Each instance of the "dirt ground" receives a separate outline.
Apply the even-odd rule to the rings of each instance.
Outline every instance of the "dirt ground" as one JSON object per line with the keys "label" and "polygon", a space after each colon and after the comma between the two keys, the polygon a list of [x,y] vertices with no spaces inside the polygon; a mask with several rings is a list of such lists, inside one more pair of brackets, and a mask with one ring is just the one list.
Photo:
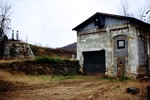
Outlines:
{"label": "dirt ground", "polygon": [[[26,75],[22,73],[10,74],[12,73],[2,70],[0,70],[0,100],[147,100],[147,91],[146,87],[150,85],[150,81],[148,82],[142,82],[130,80],[119,80],[108,78],[102,79],[98,77],[80,76],[63,77],[57,76],[42,75],[36,76],[30,75]],[[136,94],[128,94],[126,91],[127,87],[128,89],[130,87],[136,87],[140,89],[140,92]]]}
{"label": "dirt ground", "polygon": [[[85,77],[79,76],[75,78],[71,79],[57,80],[49,80],[42,82],[38,82],[32,81],[34,82],[28,81],[23,81],[28,79],[24,78],[26,77],[22,77],[22,81],[15,81],[11,82],[10,80],[3,80],[2,82],[3,76],[2,78],[0,74],[1,83],[3,82],[4,85],[9,87],[9,89],[4,89],[4,90],[0,92],[0,100],[147,100],[147,92],[146,88],[149,84],[150,86],[150,82],[145,82],[131,81],[120,81],[108,79],[101,79],[97,77]],[[137,94],[130,94],[126,93],[126,88],[128,88],[129,87],[136,87],[140,89],[140,92]],[[11,76],[7,75],[6,78],[10,77]],[[15,78],[17,79],[16,75]]]}

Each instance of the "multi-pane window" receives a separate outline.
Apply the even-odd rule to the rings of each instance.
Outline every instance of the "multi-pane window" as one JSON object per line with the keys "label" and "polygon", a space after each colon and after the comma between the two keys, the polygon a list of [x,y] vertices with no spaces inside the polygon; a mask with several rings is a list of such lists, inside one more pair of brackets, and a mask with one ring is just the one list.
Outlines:
{"label": "multi-pane window", "polygon": [[125,40],[117,40],[117,48],[120,49],[126,48],[125,47]]}

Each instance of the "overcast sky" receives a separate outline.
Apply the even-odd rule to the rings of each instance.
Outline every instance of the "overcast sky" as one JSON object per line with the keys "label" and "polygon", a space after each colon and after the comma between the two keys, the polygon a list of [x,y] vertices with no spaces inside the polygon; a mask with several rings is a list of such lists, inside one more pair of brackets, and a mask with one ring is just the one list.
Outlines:
{"label": "overcast sky", "polygon": [[[119,9],[120,0],[0,0],[1,1],[6,3],[12,6],[11,13],[12,11],[11,17],[10,15],[11,21],[11,29],[15,31],[15,33],[18,29],[20,36],[19,34],[19,38],[26,42],[26,37],[28,37],[28,39],[27,39],[29,43],[34,44],[51,47],[56,48],[56,47],[60,47],[76,42],[76,32],[71,30],[73,29],[73,28],[97,12],[100,12],[114,14],[119,14]],[[142,8],[146,4],[148,0],[128,0],[130,4],[130,11],[135,12],[133,13],[138,13],[138,9]],[[11,31],[9,31],[8,36],[11,37]]]}

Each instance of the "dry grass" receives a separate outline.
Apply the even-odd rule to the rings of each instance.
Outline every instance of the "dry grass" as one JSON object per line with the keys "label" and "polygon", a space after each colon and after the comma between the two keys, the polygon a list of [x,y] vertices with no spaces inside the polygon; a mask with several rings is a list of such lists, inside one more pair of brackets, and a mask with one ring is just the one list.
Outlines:
{"label": "dry grass", "polygon": [[26,83],[30,81],[30,80],[27,76],[22,73],[15,73],[14,75],[7,71],[1,70],[0,71],[0,80],[3,80],[13,82],[19,82]]}
{"label": "dry grass", "polygon": [[[145,98],[147,93],[146,88],[146,86],[150,83],[144,82],[129,81],[125,82],[115,82],[113,86],[110,86],[110,91],[108,91],[105,93],[110,95],[109,96],[105,96],[103,97],[112,98],[111,100],[144,100],[146,99],[142,99],[140,98]],[[139,93],[135,95],[130,94],[126,93],[126,89],[130,87],[136,87],[140,89],[140,93]]]}
{"label": "dry grass", "polygon": [[50,81],[54,81],[53,80],[52,76],[46,75],[37,75],[39,76],[26,75],[23,73],[15,73],[13,74],[7,71],[1,70],[0,71],[0,80],[8,81],[13,83],[17,83],[32,84],[41,84],[46,83]]}
{"label": "dry grass", "polygon": [[75,79],[85,79],[88,77],[82,76],[61,76],[63,75],[58,76],[44,75],[35,75],[37,76],[30,75],[26,75],[23,73],[13,73],[13,74],[7,71],[1,70],[0,71],[0,80],[3,80],[15,83],[16,83],[20,82],[18,83],[34,84],[41,84],[49,82],[54,82],[63,80],[72,79],[72,80]]}
{"label": "dry grass", "polygon": [[[146,97],[147,93],[146,88],[150,83],[150,82],[141,82],[130,80],[123,81],[108,79],[106,80],[98,78],[93,77],[79,76],[66,76],[68,77],[60,76],[51,76],[45,75],[33,76],[25,75],[21,73],[15,73],[14,75],[6,71],[0,70],[0,80],[3,80],[8,81],[14,83],[11,85],[16,85],[18,86],[16,87],[10,88],[16,90],[16,91],[7,92],[3,94],[0,95],[3,98],[0,100],[8,100],[10,99],[15,100],[16,98],[21,99],[25,97],[30,99],[27,100],[38,99],[62,100],[89,100],[146,100]],[[126,88],[128,88],[129,87],[135,87],[140,88],[140,93],[134,95],[126,93]],[[23,84],[17,85],[19,84],[20,83],[25,83]],[[10,84],[6,85],[9,86]]]}
{"label": "dry grass", "polygon": [[21,61],[27,61],[25,60],[14,60],[16,59],[12,60],[11,59],[9,60],[0,60],[0,64],[7,63],[9,63]]}

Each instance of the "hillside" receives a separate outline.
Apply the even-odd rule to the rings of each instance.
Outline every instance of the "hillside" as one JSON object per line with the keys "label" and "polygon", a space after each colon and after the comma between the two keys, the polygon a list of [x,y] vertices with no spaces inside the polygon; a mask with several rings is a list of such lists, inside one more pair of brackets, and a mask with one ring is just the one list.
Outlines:
{"label": "hillside", "polygon": [[71,58],[72,56],[73,54],[75,58],[76,56],[76,50],[74,49],[58,48],[51,48],[38,46],[30,44],[30,46],[35,56],[47,56],[56,57],[67,58]]}
{"label": "hillside", "polygon": [[62,48],[66,50],[76,51],[77,48],[76,43],[77,42],[73,43],[63,47]]}

